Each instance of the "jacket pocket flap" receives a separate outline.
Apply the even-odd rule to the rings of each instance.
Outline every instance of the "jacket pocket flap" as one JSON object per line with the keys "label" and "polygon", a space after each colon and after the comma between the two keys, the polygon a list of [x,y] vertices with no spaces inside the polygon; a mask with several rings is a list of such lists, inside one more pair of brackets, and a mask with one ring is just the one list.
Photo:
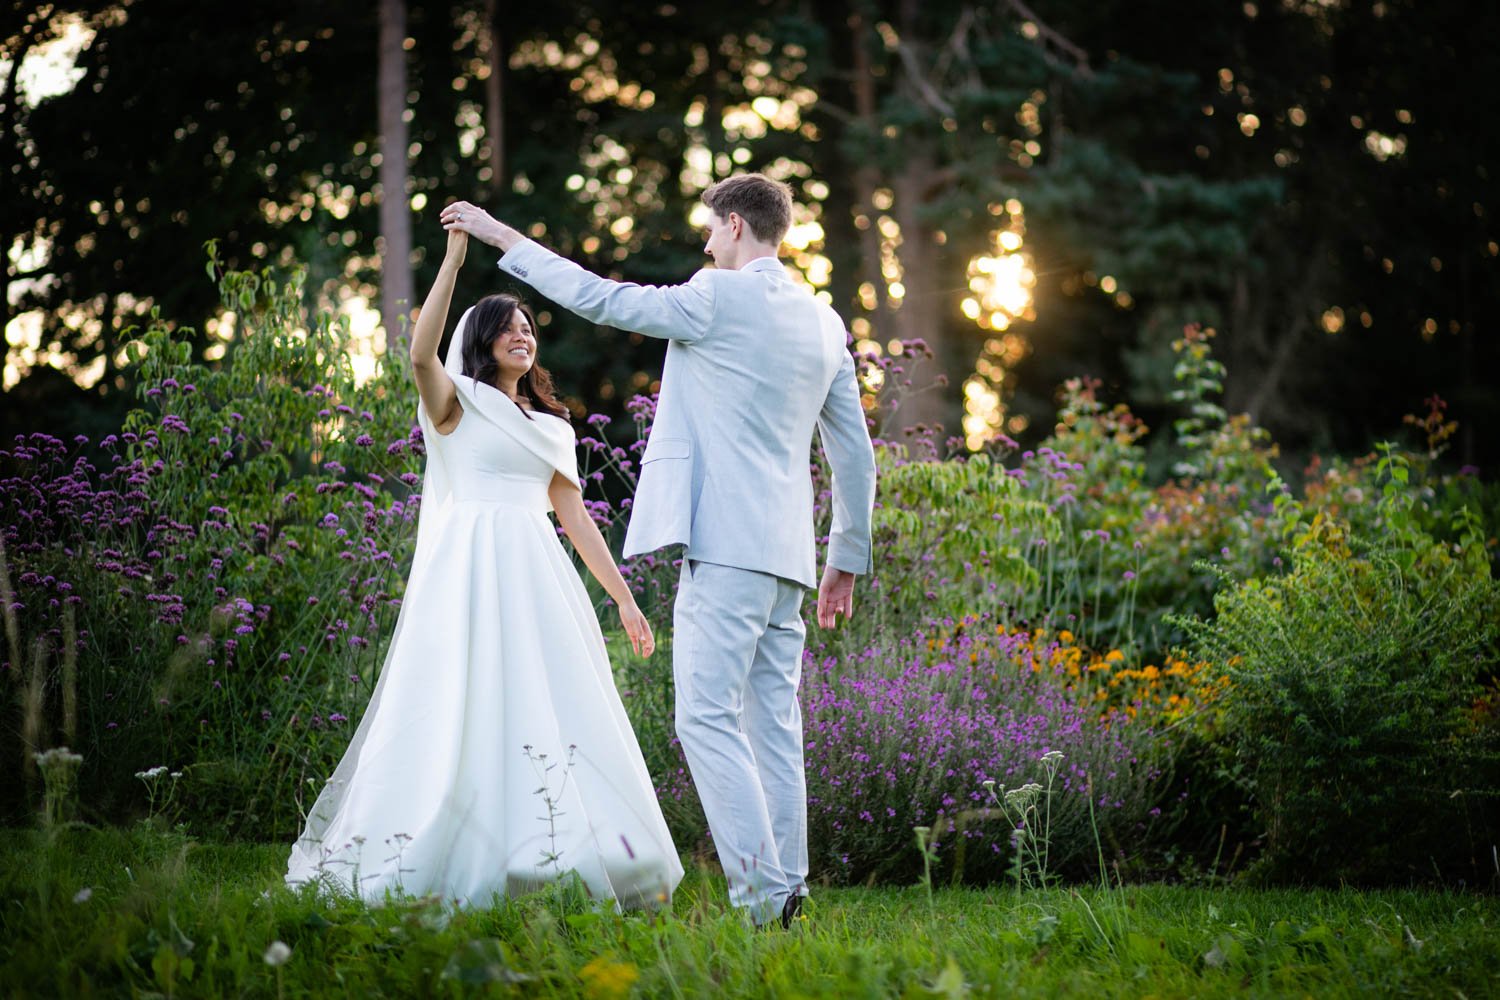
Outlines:
{"label": "jacket pocket flap", "polygon": [[653,438],[650,442],[647,450],[642,459],[642,465],[661,459],[685,459],[690,457],[690,440],[685,438],[665,438],[659,439]]}

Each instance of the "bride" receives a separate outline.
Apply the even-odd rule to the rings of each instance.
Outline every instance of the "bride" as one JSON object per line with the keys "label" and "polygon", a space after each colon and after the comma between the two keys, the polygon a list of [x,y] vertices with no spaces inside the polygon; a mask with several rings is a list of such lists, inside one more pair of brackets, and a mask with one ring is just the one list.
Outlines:
{"label": "bride", "polygon": [[652,907],[668,901],[683,872],[618,694],[593,606],[546,513],[552,509],[587,567],[613,599],[635,652],[650,656],[654,637],[582,501],[572,428],[536,358],[536,327],[528,310],[511,295],[490,295],[463,314],[443,364],[436,354],[468,236],[449,231],[446,258],[415,325],[411,349],[427,456],[416,551],[398,621],[371,701],[342,760],[313,806],[288,861],[288,884],[315,882],[379,903],[390,892],[440,896],[464,905],[488,905],[496,895],[516,895],[573,872],[592,895],[620,907]]}

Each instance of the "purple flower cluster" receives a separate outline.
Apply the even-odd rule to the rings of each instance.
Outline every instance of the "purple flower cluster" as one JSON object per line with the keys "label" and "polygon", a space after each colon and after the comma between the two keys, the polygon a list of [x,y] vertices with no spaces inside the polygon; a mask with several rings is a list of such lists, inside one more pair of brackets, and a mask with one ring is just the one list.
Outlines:
{"label": "purple flower cluster", "polygon": [[[80,687],[78,715],[100,743],[79,748],[100,764],[96,780],[111,789],[110,770],[129,769],[164,752],[185,764],[197,758],[262,760],[293,748],[276,749],[292,719],[343,722],[364,708],[369,685],[329,687],[318,677],[372,675],[400,604],[402,573],[413,539],[421,456],[421,433],[383,401],[380,418],[336,401],[331,387],[317,386],[314,403],[365,429],[312,444],[325,458],[309,472],[290,472],[306,462],[308,440],[274,423],[287,413],[246,398],[243,413],[218,404],[225,394],[212,374],[201,393],[195,383],[169,376],[142,388],[146,408],[131,415],[125,431],[91,445],[87,438],[65,441],[43,433],[20,436],[0,452],[0,529],[8,559],[8,620],[27,656],[41,648],[49,670],[62,659],[65,632],[61,608],[77,607],[76,650],[83,673],[108,680]],[[17,672],[9,645],[0,643],[1,672]],[[387,454],[372,446],[376,434],[393,442]],[[311,641],[329,632],[340,640],[333,647]],[[105,803],[114,792],[90,795]]]}
{"label": "purple flower cluster", "polygon": [[[591,432],[578,438],[580,476],[586,488],[599,491],[599,498],[586,500],[586,508],[601,531],[622,538],[628,521],[639,476],[639,460],[647,445],[658,402],[656,395],[636,395],[625,402],[625,409],[632,425],[625,432],[634,439],[624,444],[612,442],[609,434],[615,422],[605,414],[592,414],[584,421]],[[619,570],[647,616],[659,621],[669,617],[680,561],[674,552],[669,554],[650,554],[622,562]],[[604,598],[602,603],[608,607],[612,603]]]}
{"label": "purple flower cluster", "polygon": [[1053,750],[1065,754],[1053,791],[1053,857],[1061,865],[1090,855],[1094,845],[1088,814],[1090,798],[1099,821],[1118,842],[1138,827],[1160,795],[1162,739],[1143,726],[1104,725],[1047,673],[1018,669],[1025,637],[1013,634],[978,642],[962,633],[871,646],[855,657],[836,658],[809,651],[804,668],[802,695],[811,841],[837,877],[858,880],[873,874],[913,873],[920,860],[910,846],[913,827],[930,826],[939,856],[954,865],[961,856],[965,878],[1001,877],[1009,863],[1010,831],[997,811],[990,808],[985,781],[1012,788],[1044,778],[1041,756]]}

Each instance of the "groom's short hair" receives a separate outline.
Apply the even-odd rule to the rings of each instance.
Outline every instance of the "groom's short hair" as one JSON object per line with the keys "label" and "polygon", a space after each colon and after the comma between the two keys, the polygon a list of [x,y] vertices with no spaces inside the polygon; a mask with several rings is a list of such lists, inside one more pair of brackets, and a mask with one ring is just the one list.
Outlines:
{"label": "groom's short hair", "polygon": [[727,219],[731,212],[738,214],[749,226],[757,240],[779,246],[790,228],[791,220],[792,192],[789,186],[759,173],[750,173],[730,177],[711,186],[702,195],[702,202],[719,217]]}

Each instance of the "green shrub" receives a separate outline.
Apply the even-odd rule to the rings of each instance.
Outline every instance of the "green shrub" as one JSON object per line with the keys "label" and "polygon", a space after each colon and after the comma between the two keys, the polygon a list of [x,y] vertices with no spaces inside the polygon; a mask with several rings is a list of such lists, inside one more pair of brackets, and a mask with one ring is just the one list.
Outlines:
{"label": "green shrub", "polygon": [[1500,594],[1491,576],[1482,536],[1470,518],[1457,546],[1436,543],[1415,525],[1405,493],[1406,467],[1389,453],[1381,468],[1387,487],[1380,502],[1384,532],[1365,536],[1321,512],[1307,517],[1288,499],[1279,505],[1293,535],[1286,573],[1236,582],[1217,595],[1215,619],[1184,622],[1199,655],[1221,665],[1232,686],[1221,704],[1225,747],[1245,769],[1265,841],[1260,871],[1269,877],[1311,882],[1375,882],[1484,876],[1496,834],[1497,728],[1482,699],[1485,684],[1493,683],[1500,632]]}

